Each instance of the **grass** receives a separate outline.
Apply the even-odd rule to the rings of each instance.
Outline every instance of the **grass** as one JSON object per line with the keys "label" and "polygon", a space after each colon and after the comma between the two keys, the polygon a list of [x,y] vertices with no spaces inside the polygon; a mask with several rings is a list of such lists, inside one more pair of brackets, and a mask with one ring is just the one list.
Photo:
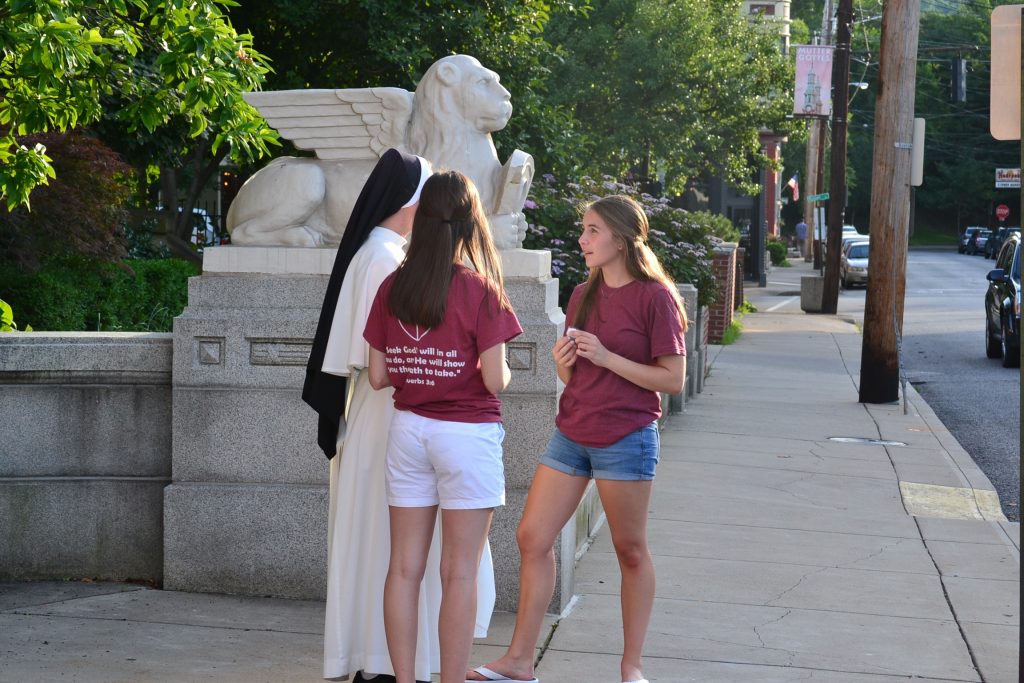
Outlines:
{"label": "grass", "polygon": [[742,318],[748,313],[757,312],[757,307],[745,299],[740,306],[734,313],[734,318],[724,333],[720,344],[724,346],[734,343],[739,339],[743,331]]}
{"label": "grass", "polygon": [[723,346],[735,343],[740,337],[742,335],[743,327],[739,320],[733,320],[725,331],[720,344]]}
{"label": "grass", "polygon": [[909,238],[909,246],[955,246],[958,242],[959,236],[946,230],[933,230],[916,225],[914,235]]}

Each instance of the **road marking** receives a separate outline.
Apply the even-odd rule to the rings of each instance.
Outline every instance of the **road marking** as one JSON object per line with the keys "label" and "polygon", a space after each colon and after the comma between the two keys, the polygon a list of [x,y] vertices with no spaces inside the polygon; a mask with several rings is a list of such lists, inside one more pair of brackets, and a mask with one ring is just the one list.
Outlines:
{"label": "road marking", "polygon": [[768,313],[773,312],[782,307],[790,303],[798,300],[798,297],[792,297],[781,302],[769,308],[764,312]]}
{"label": "road marking", "polygon": [[943,486],[899,481],[900,489],[905,507],[911,515],[918,517],[985,520],[1002,522],[1007,521],[1002,511],[998,496],[995,491]]}

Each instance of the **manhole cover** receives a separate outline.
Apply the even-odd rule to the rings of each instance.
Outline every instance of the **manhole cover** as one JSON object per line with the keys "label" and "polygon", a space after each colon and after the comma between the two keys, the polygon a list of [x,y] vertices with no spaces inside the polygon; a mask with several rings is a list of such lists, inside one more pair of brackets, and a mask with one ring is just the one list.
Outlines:
{"label": "manhole cover", "polygon": [[776,294],[778,296],[800,296],[802,292],[798,291],[783,291]]}
{"label": "manhole cover", "polygon": [[878,439],[859,437],[829,437],[828,440],[843,443],[848,443],[870,445],[897,446],[906,446],[907,444],[899,441]]}

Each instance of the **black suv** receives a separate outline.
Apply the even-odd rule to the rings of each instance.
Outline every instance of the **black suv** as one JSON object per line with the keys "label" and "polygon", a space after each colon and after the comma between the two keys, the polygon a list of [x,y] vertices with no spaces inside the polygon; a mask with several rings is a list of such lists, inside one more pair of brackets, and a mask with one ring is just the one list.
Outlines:
{"label": "black suv", "polygon": [[1002,358],[1003,367],[1020,367],[1020,336],[1021,302],[1020,285],[1021,263],[1021,233],[1010,233],[1004,242],[997,256],[995,269],[991,270],[987,276],[989,284],[985,299],[986,319],[986,353],[989,358]]}
{"label": "black suv", "polygon": [[1020,233],[1021,227],[1004,227],[996,229],[985,244],[984,252],[986,258],[995,258],[1008,235],[1013,232]]}

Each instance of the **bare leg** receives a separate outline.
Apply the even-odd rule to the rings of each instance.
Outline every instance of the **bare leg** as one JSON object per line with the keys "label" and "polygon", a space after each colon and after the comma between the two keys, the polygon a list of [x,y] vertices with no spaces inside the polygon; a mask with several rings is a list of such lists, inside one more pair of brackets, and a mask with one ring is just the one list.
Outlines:
{"label": "bare leg", "polygon": [[652,487],[652,481],[624,481],[598,480],[597,485],[621,571],[621,601],[624,645],[621,669],[622,682],[643,679],[641,661],[643,645],[651,616],[655,592],[655,576],[653,563],[647,543],[647,519]]}
{"label": "bare leg", "polygon": [[[517,534],[521,558],[519,603],[516,623],[511,643],[505,655],[486,666],[492,670],[515,679],[529,680],[534,677],[533,669],[535,650],[545,614],[553,593],[555,578],[555,561],[553,547],[557,535],[574,513],[589,482],[587,477],[568,475],[544,465],[539,465],[533,479]],[[467,680],[485,680],[478,673],[469,672]]]}
{"label": "bare leg", "polygon": [[415,662],[418,616],[419,589],[424,573],[435,522],[437,506],[408,508],[390,506],[391,557],[384,590],[384,613],[385,629],[389,652],[397,683],[415,683]]}
{"label": "bare leg", "polygon": [[493,508],[480,509],[441,510],[442,544],[440,568],[442,588],[442,598],[439,617],[439,638],[441,661],[441,683],[464,683],[472,644],[475,623],[477,590],[476,582],[480,560],[492,518]]}

